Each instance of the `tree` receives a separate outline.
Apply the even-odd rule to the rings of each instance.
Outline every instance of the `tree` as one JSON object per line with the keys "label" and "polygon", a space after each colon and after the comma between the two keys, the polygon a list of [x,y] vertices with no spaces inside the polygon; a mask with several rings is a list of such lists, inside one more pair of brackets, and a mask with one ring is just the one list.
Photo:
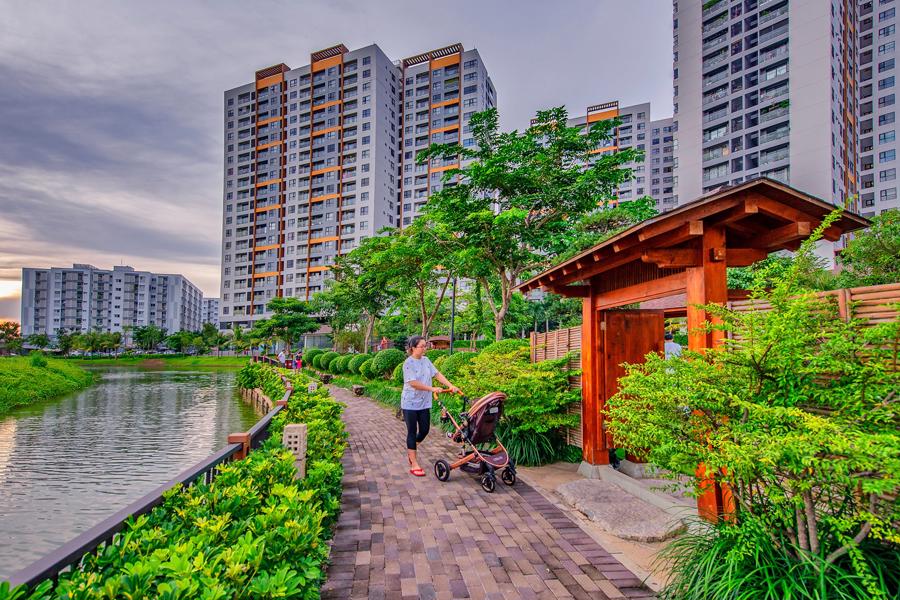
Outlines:
{"label": "tree", "polygon": [[651,198],[646,196],[631,201],[623,202],[592,212],[574,224],[574,234],[570,244],[570,248],[558,254],[555,262],[561,262],[578,254],[621,232],[658,214],[655,205],[655,201]]}
{"label": "tree", "polygon": [[64,328],[60,328],[57,332],[56,337],[56,346],[63,356],[67,356],[75,346],[76,336],[75,332],[71,332]]}
{"label": "tree", "polygon": [[22,347],[22,339],[20,333],[20,328],[18,323],[10,321],[0,322],[0,350],[9,353],[17,352]]}
{"label": "tree", "polygon": [[455,273],[454,256],[440,251],[450,241],[442,227],[427,224],[426,219],[419,219],[401,231],[393,230],[387,235],[381,249],[368,257],[366,267],[378,274],[378,278],[386,286],[393,289],[398,297],[409,295],[414,299],[418,310],[417,317],[420,323],[420,335],[427,337],[432,324],[439,311]]}
{"label": "tree", "polygon": [[162,343],[166,336],[166,330],[153,324],[145,326],[135,327],[132,332],[134,341],[141,349],[148,350],[152,350],[156,348]]}
{"label": "tree", "polygon": [[493,313],[495,338],[500,340],[513,291],[521,276],[547,266],[552,257],[569,249],[576,235],[575,224],[612,200],[619,185],[632,175],[625,165],[641,158],[643,154],[633,149],[595,154],[595,149],[610,145],[617,122],[610,120],[594,123],[586,133],[579,128],[566,126],[567,112],[563,107],[538,112],[535,124],[522,133],[516,132],[500,133],[497,109],[476,113],[470,120],[475,146],[471,148],[456,144],[432,146],[418,157],[420,161],[471,161],[465,166],[445,171],[443,189],[430,197],[425,209],[427,218],[450,235],[444,251],[454,253],[467,275],[478,280],[487,292],[485,297]]}
{"label": "tree", "polygon": [[340,325],[345,326],[349,325],[349,319],[354,318],[363,323],[365,350],[370,347],[376,321],[388,311],[397,299],[397,291],[386,284],[385,274],[377,269],[380,264],[376,259],[392,242],[383,236],[364,239],[357,248],[337,260],[331,269],[335,279],[329,284],[324,296],[316,300],[317,304],[331,311],[330,318]]}
{"label": "tree", "polygon": [[841,287],[849,287],[900,282],[900,213],[900,209],[892,209],[883,212],[872,219],[872,225],[867,229],[857,234],[840,254],[840,262],[843,268],[840,277]]}
{"label": "tree", "polygon": [[249,338],[244,331],[237,323],[233,323],[231,333],[231,345],[236,352],[244,353],[250,347],[251,343]]}
{"label": "tree", "polygon": [[253,328],[260,337],[267,339],[275,338],[284,341],[289,352],[293,342],[304,334],[316,331],[320,325],[310,316],[311,310],[309,304],[296,298],[288,297],[275,297],[268,302],[268,309],[272,312],[272,316],[266,319],[256,321]]}
{"label": "tree", "polygon": [[100,347],[108,353],[119,348],[122,341],[122,334],[119,332],[108,332],[100,334]]}
{"label": "tree", "polygon": [[25,342],[32,347],[40,349],[44,349],[50,346],[50,341],[49,337],[45,334],[31,334],[25,338]]}
{"label": "tree", "polygon": [[180,353],[186,352],[193,344],[195,336],[192,332],[182,330],[166,336],[164,340],[166,347],[175,352]]}

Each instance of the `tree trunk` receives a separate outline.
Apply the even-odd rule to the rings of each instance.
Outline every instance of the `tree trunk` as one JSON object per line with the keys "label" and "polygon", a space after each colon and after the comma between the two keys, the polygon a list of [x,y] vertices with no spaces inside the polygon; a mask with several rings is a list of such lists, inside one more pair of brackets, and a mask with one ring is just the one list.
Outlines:
{"label": "tree trunk", "polygon": [[367,321],[364,339],[364,352],[368,352],[374,329],[376,319],[374,315],[367,315]]}

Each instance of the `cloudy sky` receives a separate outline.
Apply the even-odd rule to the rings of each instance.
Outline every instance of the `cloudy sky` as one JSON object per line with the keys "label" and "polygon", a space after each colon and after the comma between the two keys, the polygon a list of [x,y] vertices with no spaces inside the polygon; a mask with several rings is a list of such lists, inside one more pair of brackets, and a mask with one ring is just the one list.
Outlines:
{"label": "cloudy sky", "polygon": [[222,183],[222,91],[252,81],[254,70],[281,62],[293,67],[307,64],[310,52],[341,43],[353,49],[376,42],[395,60],[456,42],[480,51],[496,87],[503,126],[521,129],[536,109],[565,104],[575,113],[591,104],[617,99],[626,104],[651,101],[654,119],[671,116],[671,2],[667,0],[429,0],[161,1],[0,1],[0,318],[18,320],[21,267],[63,266],[82,261],[105,269],[121,263],[150,271],[184,273],[208,295],[218,295]]}

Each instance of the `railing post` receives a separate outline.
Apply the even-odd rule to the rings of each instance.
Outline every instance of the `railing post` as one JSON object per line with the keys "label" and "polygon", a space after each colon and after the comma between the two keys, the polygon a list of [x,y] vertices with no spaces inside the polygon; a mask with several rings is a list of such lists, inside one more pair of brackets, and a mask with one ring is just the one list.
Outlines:
{"label": "railing post", "polygon": [[246,432],[242,432],[238,433],[233,433],[228,435],[227,442],[229,444],[239,443],[243,445],[242,450],[234,455],[234,460],[241,460],[247,457],[250,450],[250,435]]}

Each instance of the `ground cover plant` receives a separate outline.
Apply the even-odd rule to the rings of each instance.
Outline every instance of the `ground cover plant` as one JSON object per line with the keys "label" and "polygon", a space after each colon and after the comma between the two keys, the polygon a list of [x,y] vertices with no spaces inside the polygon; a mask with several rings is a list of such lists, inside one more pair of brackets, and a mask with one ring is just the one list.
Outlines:
{"label": "ground cover plant", "polygon": [[69,361],[49,358],[37,353],[29,357],[0,357],[0,416],[15,407],[27,405],[57,397],[87,387],[93,383],[94,375]]}
{"label": "ground cover plant", "polygon": [[722,307],[706,307],[730,336],[723,347],[700,354],[686,351],[680,359],[667,360],[652,353],[644,364],[629,366],[618,393],[608,402],[609,430],[619,445],[674,473],[693,477],[698,491],[710,489],[711,481],[721,485],[733,503],[725,519],[673,544],[666,556],[674,574],[664,598],[850,598],[883,599],[900,597],[900,395],[900,325],[897,321],[871,326],[862,321],[841,319],[836,306],[798,285],[808,265],[813,264],[811,241],[781,276],[761,272],[753,296],[771,308],[738,312]]}
{"label": "ground cover plant", "polygon": [[[162,600],[191,599],[210,600],[276,598],[318,599],[331,529],[339,511],[342,469],[340,462],[346,438],[340,416],[344,406],[330,398],[325,389],[308,392],[309,378],[304,374],[280,370],[293,381],[294,392],[287,407],[271,422],[269,439],[245,459],[224,465],[213,483],[168,491],[163,504],[147,514],[131,521],[119,538],[95,555],[87,557],[81,568],[61,575],[58,584],[48,581],[29,592],[0,586],[0,599],[13,600],[158,598]],[[304,422],[308,427],[307,476],[302,480],[295,480],[294,456],[279,443],[285,423]],[[272,398],[281,398],[285,389],[277,370],[255,362],[240,371],[237,379],[242,387],[259,387]]]}

